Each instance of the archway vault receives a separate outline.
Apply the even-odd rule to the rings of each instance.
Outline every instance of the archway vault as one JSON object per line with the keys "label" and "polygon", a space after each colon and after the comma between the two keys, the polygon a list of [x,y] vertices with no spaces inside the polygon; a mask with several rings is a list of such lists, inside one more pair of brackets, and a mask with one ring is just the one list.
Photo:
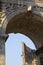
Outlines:
{"label": "archway vault", "polygon": [[32,39],[36,46],[38,48],[43,45],[43,18],[31,12],[23,12],[25,13],[21,13],[13,17],[10,21],[7,26],[6,31],[7,34],[12,32],[17,33],[21,33],[26,35]]}

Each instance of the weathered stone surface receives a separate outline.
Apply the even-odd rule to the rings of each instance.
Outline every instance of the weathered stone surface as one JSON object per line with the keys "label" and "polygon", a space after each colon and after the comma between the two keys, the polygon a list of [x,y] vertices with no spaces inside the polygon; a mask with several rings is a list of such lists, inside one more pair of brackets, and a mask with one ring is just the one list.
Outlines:
{"label": "weathered stone surface", "polygon": [[0,57],[0,65],[5,65],[5,56],[1,54]]}
{"label": "weathered stone surface", "polygon": [[0,65],[5,65],[5,42],[7,38],[7,35],[3,34],[5,35],[0,35]]}
{"label": "weathered stone surface", "polygon": [[39,61],[39,57],[35,54],[35,50],[32,50],[23,43],[22,44],[22,62],[23,64],[21,65],[40,65]]}
{"label": "weathered stone surface", "polygon": [[[8,0],[7,2],[6,0],[2,0],[0,1],[0,63],[1,65],[5,65],[5,60],[2,59],[5,59],[5,44],[4,43],[5,43],[6,34],[4,37],[3,34],[7,33],[8,34],[8,33],[14,32],[14,33],[21,33],[26,35],[31,38],[30,38],[33,41],[37,49],[43,45],[43,3],[41,3],[43,0],[32,0],[32,2],[29,2],[30,0],[29,1],[27,0],[26,1],[23,0],[24,1],[20,0],[20,1],[13,2],[13,1]],[[30,4],[32,6],[32,12],[27,12],[27,9]],[[40,3],[37,3],[37,2],[40,2]],[[26,65],[28,65],[27,62]],[[1,62],[1,60],[3,61]],[[25,62],[25,59],[24,62]],[[28,2],[27,1],[28,1]],[[41,4],[42,4],[42,5]],[[36,15],[37,14],[37,15]],[[24,58],[24,57],[23,57]],[[33,61],[34,61],[34,60]]]}
{"label": "weathered stone surface", "polygon": [[40,65],[43,65],[43,46],[36,51],[36,55],[39,56],[40,60]]}

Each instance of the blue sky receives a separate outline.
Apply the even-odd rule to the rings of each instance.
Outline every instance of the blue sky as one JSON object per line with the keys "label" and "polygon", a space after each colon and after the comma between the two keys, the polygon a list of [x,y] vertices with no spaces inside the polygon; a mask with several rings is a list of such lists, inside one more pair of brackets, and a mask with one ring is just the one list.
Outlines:
{"label": "blue sky", "polygon": [[21,58],[22,50],[22,42],[23,42],[29,47],[32,49],[36,49],[32,41],[26,36],[22,34],[18,33],[17,34],[12,33],[8,35],[10,36],[9,37],[6,42],[5,45],[6,45],[5,49],[6,48],[5,52],[6,50],[6,65],[22,65],[22,56]]}

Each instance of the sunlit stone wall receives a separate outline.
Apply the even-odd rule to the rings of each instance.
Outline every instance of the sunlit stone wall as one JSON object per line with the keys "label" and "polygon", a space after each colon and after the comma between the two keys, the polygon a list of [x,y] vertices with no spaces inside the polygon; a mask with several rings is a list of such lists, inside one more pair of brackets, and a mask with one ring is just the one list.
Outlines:
{"label": "sunlit stone wall", "polygon": [[0,45],[0,65],[5,65],[5,48],[4,50],[5,45],[1,44]]}
{"label": "sunlit stone wall", "polygon": [[0,57],[0,65],[5,65],[5,59],[4,55],[1,54]]}
{"label": "sunlit stone wall", "polygon": [[4,36],[0,36],[0,65],[6,65],[5,62],[5,37]]}

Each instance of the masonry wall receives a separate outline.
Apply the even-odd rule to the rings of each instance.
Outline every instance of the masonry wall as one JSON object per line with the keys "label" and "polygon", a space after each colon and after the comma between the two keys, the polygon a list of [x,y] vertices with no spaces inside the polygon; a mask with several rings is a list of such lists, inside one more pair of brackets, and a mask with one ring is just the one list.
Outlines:
{"label": "masonry wall", "polygon": [[0,65],[5,65],[5,46],[4,39],[0,37]]}
{"label": "masonry wall", "polygon": [[21,65],[39,65],[39,58],[36,56],[35,51],[36,50],[32,50],[29,48],[23,43],[22,44],[22,62],[23,64]]}

